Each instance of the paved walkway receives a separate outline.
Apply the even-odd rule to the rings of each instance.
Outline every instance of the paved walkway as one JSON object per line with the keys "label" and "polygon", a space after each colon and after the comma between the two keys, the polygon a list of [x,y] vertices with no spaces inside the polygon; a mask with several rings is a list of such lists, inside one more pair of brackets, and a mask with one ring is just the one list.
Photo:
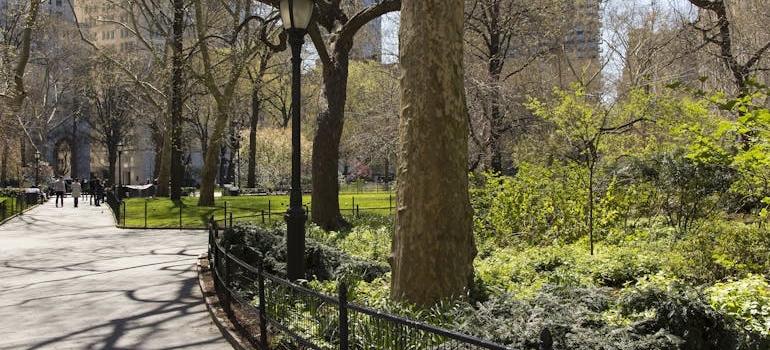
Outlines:
{"label": "paved walkway", "polygon": [[122,230],[114,228],[114,221],[107,206],[96,207],[81,203],[79,208],[73,208],[72,198],[67,198],[65,208],[56,208],[52,200],[0,226],[0,350],[68,349],[232,349],[212,322],[203,302],[197,280],[195,264],[197,256],[205,250],[207,234],[203,231],[155,230]]}

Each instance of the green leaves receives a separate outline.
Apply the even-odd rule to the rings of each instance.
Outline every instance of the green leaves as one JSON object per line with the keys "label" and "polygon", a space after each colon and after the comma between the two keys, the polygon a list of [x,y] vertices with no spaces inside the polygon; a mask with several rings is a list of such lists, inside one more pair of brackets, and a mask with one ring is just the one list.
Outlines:
{"label": "green leaves", "polygon": [[746,278],[716,284],[706,290],[709,296],[709,302],[715,309],[725,313],[729,317],[738,322],[743,329],[766,336],[770,336],[770,286],[763,276],[750,274]]}

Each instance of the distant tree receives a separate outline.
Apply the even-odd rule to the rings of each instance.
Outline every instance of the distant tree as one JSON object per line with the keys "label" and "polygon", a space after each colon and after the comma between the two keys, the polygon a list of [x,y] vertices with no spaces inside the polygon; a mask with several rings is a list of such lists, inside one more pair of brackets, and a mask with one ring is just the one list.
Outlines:
{"label": "distant tree", "polygon": [[394,174],[389,170],[395,166],[395,157],[397,152],[398,134],[399,97],[398,92],[398,77],[399,67],[392,65],[384,65],[378,62],[366,61],[368,62],[352,62],[350,69],[349,93],[346,109],[347,121],[344,128],[341,144],[341,154],[348,164],[353,160],[359,160],[370,166],[376,174],[392,180]]}
{"label": "distant tree", "polygon": [[[751,0],[738,2],[731,2],[723,0],[687,0],[699,9],[697,20],[691,26],[701,34],[702,40],[695,44],[707,50],[709,54],[722,62],[732,76],[732,81],[736,89],[740,92],[745,90],[751,77],[756,76],[758,72],[766,71],[768,63],[767,54],[770,49],[770,33],[766,31],[767,9],[767,2]],[[708,50],[715,47],[715,51]]]}
{"label": "distant tree", "polygon": [[392,277],[391,294],[393,298],[423,305],[432,304],[444,299],[467,297],[473,274],[473,260],[476,254],[472,229],[472,210],[470,206],[468,188],[467,155],[468,122],[463,81],[463,0],[405,0],[402,7],[399,40],[402,67],[401,90],[401,106],[396,215],[391,257]]}
{"label": "distant tree", "polygon": [[[205,2],[194,0],[195,25],[200,69],[195,73],[215,102],[216,115],[204,157],[204,165],[201,176],[199,206],[210,206],[214,204],[214,192],[220,149],[225,137],[225,130],[233,113],[232,107],[236,89],[247,68],[263,43],[259,41],[259,29],[254,27],[245,27],[242,15],[249,1],[238,1],[231,3],[225,1]],[[259,16],[252,16],[245,20],[249,21]]]}
{"label": "distant tree", "polygon": [[[78,18],[76,13],[75,23],[79,30],[81,39],[91,48],[91,52],[107,62],[115,71],[120,73],[120,79],[134,84],[135,95],[141,98],[148,107],[144,122],[154,134],[152,138],[155,142],[158,188],[156,194],[160,196],[168,196],[171,173],[172,152],[171,112],[171,89],[164,88],[171,85],[172,65],[174,34],[174,2],[140,1],[117,1],[107,0],[108,4],[114,7],[114,15],[91,18],[90,14],[100,12],[84,11],[86,18]],[[94,23],[97,27],[104,26],[124,32],[132,39],[130,47],[119,49],[101,45],[93,39],[98,33],[92,30]],[[88,9],[94,2],[79,2],[78,6]],[[75,6],[73,0],[66,0],[71,6]],[[149,59],[152,64],[146,64]]]}
{"label": "distant tree", "polygon": [[537,61],[544,61],[551,52],[553,43],[558,39],[560,22],[552,20],[559,16],[563,8],[560,0],[466,0],[465,5],[465,36],[468,65],[475,68],[468,70],[467,84],[469,93],[477,104],[476,108],[471,111],[472,117],[480,121],[478,127],[473,130],[477,146],[482,152],[477,156],[484,159],[485,167],[498,172],[503,171],[503,135],[512,131],[516,123],[514,109],[517,98],[512,87],[514,79]]}
{"label": "distant tree", "polygon": [[[91,128],[91,138],[107,150],[108,172],[108,179],[112,180],[116,179],[116,164],[118,152],[118,144],[128,140],[128,136],[136,123],[137,99],[131,83],[117,78],[121,75],[110,69],[99,69],[99,74],[92,76],[85,95],[90,100],[89,121]],[[109,63],[102,62],[101,67],[109,67]]]}
{"label": "distant tree", "polygon": [[28,6],[23,5],[18,8],[9,7],[11,11],[0,15],[5,17],[7,25],[20,25],[16,27],[10,27],[2,28],[2,41],[0,48],[0,133],[4,136],[0,136],[0,180],[6,181],[11,151],[12,135],[23,135],[17,119],[27,94],[25,86],[24,77],[29,62],[32,43],[33,31],[37,21],[40,5],[39,1],[29,1]]}

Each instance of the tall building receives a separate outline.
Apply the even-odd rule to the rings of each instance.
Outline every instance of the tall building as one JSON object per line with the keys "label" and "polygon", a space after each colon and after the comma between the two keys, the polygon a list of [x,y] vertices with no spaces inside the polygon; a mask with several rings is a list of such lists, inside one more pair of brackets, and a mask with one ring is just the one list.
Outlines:
{"label": "tall building", "polygon": [[119,3],[109,0],[75,0],[75,12],[79,21],[82,23],[87,32],[87,37],[95,43],[99,47],[112,50],[116,52],[130,52],[135,50],[137,40],[135,35],[121,23],[129,23],[129,16],[122,7],[123,5],[131,6],[127,2]]}
{"label": "tall building", "polygon": [[601,0],[580,0],[567,2],[567,13],[573,16],[565,16],[565,28],[566,34],[563,41],[563,47],[566,52],[571,54],[580,59],[587,59],[591,60],[598,59],[600,54],[601,28]]}

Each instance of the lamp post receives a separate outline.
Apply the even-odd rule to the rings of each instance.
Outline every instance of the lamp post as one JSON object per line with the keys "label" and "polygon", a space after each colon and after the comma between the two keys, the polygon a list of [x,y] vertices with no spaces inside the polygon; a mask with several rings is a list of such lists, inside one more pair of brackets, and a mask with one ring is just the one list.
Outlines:
{"label": "lamp post", "polygon": [[305,270],[304,258],[305,236],[305,222],[307,218],[302,203],[302,195],[300,173],[300,106],[301,50],[313,10],[313,0],[281,0],[280,5],[281,18],[285,29],[288,34],[288,38],[292,53],[292,85],[291,89],[292,145],[292,157],[290,201],[289,208],[284,218],[287,224],[287,276],[289,280],[296,280],[304,278]]}
{"label": "lamp post", "polygon": [[36,151],[34,155],[35,159],[35,187],[39,187],[39,168],[40,152],[38,151]]}
{"label": "lamp post", "polygon": [[118,181],[117,196],[116,196],[118,201],[122,201],[122,154],[124,146],[125,145],[121,142],[120,141],[117,145],[118,159],[118,164],[117,168],[118,172]]}

